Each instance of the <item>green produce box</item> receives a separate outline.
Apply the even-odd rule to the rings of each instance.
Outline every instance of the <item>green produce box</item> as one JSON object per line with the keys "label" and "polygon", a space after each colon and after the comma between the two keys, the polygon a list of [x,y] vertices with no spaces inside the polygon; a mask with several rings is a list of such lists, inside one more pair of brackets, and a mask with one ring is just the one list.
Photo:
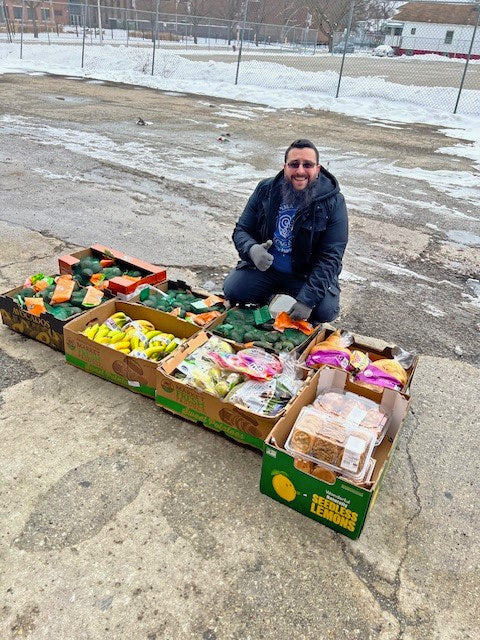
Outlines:
{"label": "green produce box", "polygon": [[324,368],[317,372],[309,379],[308,384],[289,406],[288,410],[273,428],[266,439],[263,455],[260,485],[260,491],[277,501],[330,528],[352,539],[358,539],[366,520],[367,515],[373,506],[382,483],[391,461],[409,405],[409,399],[397,392],[386,389],[382,395],[382,406],[391,413],[388,430],[381,444],[374,449],[372,454],[375,461],[375,467],[370,480],[365,486],[355,484],[344,478],[331,473],[325,474],[325,481],[297,468],[294,463],[295,457],[285,449],[285,444],[292,428],[302,408],[312,403],[316,397],[318,385],[329,388],[346,389],[364,397],[375,399],[364,389],[348,381],[346,373],[338,369]]}
{"label": "green produce box", "polygon": [[[14,299],[16,295],[26,287],[17,287],[0,295],[0,311],[3,323],[13,330],[34,339],[55,349],[63,352],[65,351],[63,330],[65,326],[72,318],[81,316],[91,310],[85,309],[81,314],[77,314],[65,320],[62,320],[47,312],[37,316],[27,311]],[[104,292],[105,298],[111,298],[111,294]]]}
{"label": "green produce box", "polygon": [[[254,327],[254,313],[259,307],[250,307],[246,308],[234,307],[215,320],[208,326],[208,331],[220,336],[227,341],[242,348],[253,343],[257,343],[264,348],[275,353],[275,345],[280,343],[285,344],[285,341],[289,343],[284,350],[285,352],[302,351],[311,342],[320,330],[322,325],[316,326],[310,335],[304,334],[298,330],[286,329],[283,333],[275,330],[264,330],[259,327]],[[220,330],[219,327],[225,324],[232,324],[234,328],[232,332],[226,333]],[[292,334],[295,335],[294,342],[289,341]],[[243,314],[247,319],[247,321],[241,319]],[[260,332],[257,338],[255,331]],[[237,318],[232,319],[236,314]],[[239,322],[238,326],[235,324]]]}
{"label": "green produce box", "polygon": [[146,320],[152,323],[156,329],[171,334],[179,338],[189,338],[199,331],[198,327],[178,319],[168,314],[133,303],[123,302],[114,299],[69,322],[65,327],[65,353],[67,362],[88,372],[125,387],[133,391],[154,398],[155,392],[157,362],[142,359],[122,353],[108,346],[89,339],[82,333],[86,327],[96,323],[101,324],[114,313],[123,312],[130,318],[134,320]]}
{"label": "green produce box", "polygon": [[[194,290],[186,283],[180,280],[168,280],[155,285],[145,285],[143,290],[130,300],[153,308],[159,308],[152,305],[149,300],[144,298],[150,290],[152,295],[158,299],[158,291],[165,293],[174,290],[180,290],[187,294],[192,294],[195,298],[198,304],[201,305],[201,301],[211,298],[213,295],[206,292],[198,292]],[[193,323],[206,329],[221,316],[213,319],[209,319],[205,321],[203,314],[213,309],[222,315],[225,311],[225,307],[221,303],[217,304],[213,307],[200,308],[193,313],[189,303],[182,302],[182,308],[175,312],[167,310],[172,306],[168,301],[165,308],[160,308],[162,310],[183,319],[187,317]],[[220,298],[218,295],[214,298]]]}
{"label": "green produce box", "polygon": [[[209,339],[209,335],[204,331],[200,331],[169,357],[164,359],[158,367],[155,398],[158,405],[171,412],[216,431],[222,432],[234,440],[251,446],[257,449],[263,450],[264,440],[276,422],[284,415],[286,408],[274,416],[261,415],[238,405],[229,402],[190,385],[174,376],[175,370],[185,357],[201,346]],[[240,346],[233,347],[238,351]]]}

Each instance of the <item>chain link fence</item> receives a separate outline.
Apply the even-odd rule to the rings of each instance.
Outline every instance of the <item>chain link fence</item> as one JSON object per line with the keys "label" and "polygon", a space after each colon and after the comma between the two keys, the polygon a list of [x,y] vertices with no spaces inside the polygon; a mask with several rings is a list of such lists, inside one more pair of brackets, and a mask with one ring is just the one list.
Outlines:
{"label": "chain link fence", "polygon": [[[89,55],[89,48],[102,45],[151,48],[152,65],[145,66],[144,72],[155,75],[155,54],[164,51],[197,61],[213,60],[231,65],[232,84],[249,85],[275,90],[288,89],[288,74],[282,73],[281,67],[265,65],[281,65],[290,72],[295,69],[295,89],[335,97],[374,97],[391,99],[393,94],[396,102],[467,114],[480,114],[480,29],[478,25],[480,3],[461,5],[472,10],[468,24],[448,24],[435,22],[435,16],[427,16],[428,23],[420,19],[400,20],[395,16],[373,26],[366,21],[353,22],[346,19],[344,29],[332,33],[327,45],[323,33],[307,26],[267,24],[242,20],[223,20],[180,13],[168,13],[89,3],[57,2],[46,0],[0,0],[0,42],[17,45],[20,58],[26,49],[39,44],[78,44],[82,68]],[[223,68],[219,81],[226,82]],[[213,64],[211,71],[213,82],[216,68]],[[179,64],[177,74],[186,67]]]}

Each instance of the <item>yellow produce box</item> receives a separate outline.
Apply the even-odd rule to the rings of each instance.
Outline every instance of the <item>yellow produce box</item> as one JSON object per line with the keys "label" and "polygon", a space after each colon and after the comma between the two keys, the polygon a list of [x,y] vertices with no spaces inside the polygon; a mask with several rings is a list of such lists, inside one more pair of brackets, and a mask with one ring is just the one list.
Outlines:
{"label": "yellow produce box", "polygon": [[108,343],[96,341],[83,334],[84,331],[101,325],[115,314],[123,314],[133,321],[144,321],[154,327],[150,330],[170,334],[179,339],[188,339],[200,330],[197,326],[174,317],[169,314],[134,303],[111,300],[100,307],[93,309],[67,324],[64,329],[65,354],[67,362],[77,367],[149,397],[155,398],[156,371],[159,362],[128,354],[129,349],[120,341]]}

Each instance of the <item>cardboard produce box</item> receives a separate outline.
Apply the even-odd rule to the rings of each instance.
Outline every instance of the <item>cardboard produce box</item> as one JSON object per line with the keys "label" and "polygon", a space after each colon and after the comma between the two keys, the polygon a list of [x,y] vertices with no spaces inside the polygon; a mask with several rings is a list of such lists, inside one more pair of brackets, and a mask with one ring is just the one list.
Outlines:
{"label": "cardboard produce box", "polygon": [[[153,295],[158,290],[165,293],[174,289],[181,290],[187,293],[192,293],[199,301],[214,297],[207,292],[198,292],[191,288],[186,282],[179,280],[167,280],[163,282],[153,285],[142,285],[140,292],[136,292],[135,296],[131,298],[130,302],[136,302],[148,306],[142,298],[142,296],[151,288]],[[209,328],[220,316],[225,314],[224,307],[223,309],[216,318],[211,319],[204,321],[202,312],[198,313],[199,322],[195,321],[196,317],[192,312],[190,320],[193,320],[197,325],[203,329]],[[183,315],[177,317],[185,317],[185,311]],[[220,296],[215,296],[215,298],[220,298]],[[208,308],[204,310],[208,313]],[[168,313],[172,313],[171,311],[167,311]]]}
{"label": "cardboard produce box", "polygon": [[[13,330],[26,336],[34,339],[54,349],[64,352],[64,336],[63,331],[65,326],[71,319],[80,317],[90,312],[90,309],[85,309],[81,314],[77,314],[65,320],[60,319],[48,312],[43,313],[37,316],[24,309],[20,305],[14,298],[25,286],[20,286],[15,288],[0,295],[0,313],[4,324]],[[109,293],[105,292],[105,297],[111,297]]]}
{"label": "cardboard produce box", "polygon": [[100,259],[105,257],[114,259],[115,265],[125,270],[137,270],[145,272],[143,276],[137,280],[133,280],[127,277],[117,276],[109,280],[108,288],[117,296],[121,296],[126,299],[135,295],[139,287],[144,284],[154,284],[165,281],[167,277],[166,269],[136,258],[99,244],[95,244],[90,247],[71,254],[67,254],[59,257],[58,259],[60,274],[73,274],[73,265],[86,256],[92,256]]}
{"label": "cardboard produce box", "polygon": [[[246,348],[246,346],[252,344],[249,342],[243,343],[234,340],[217,332],[216,330],[218,326],[226,322],[228,318],[228,310],[220,316],[212,321],[206,328],[210,332],[221,337],[222,339],[239,348]],[[294,346],[287,352],[296,352],[301,353],[312,341],[321,329],[321,324],[313,328],[313,332],[309,335],[304,334],[304,340],[298,345]],[[269,351],[274,352],[274,343],[269,344],[266,342],[264,348]],[[269,332],[265,329],[265,334]],[[234,310],[238,307],[234,307],[232,309]],[[277,331],[280,336],[281,332]]]}
{"label": "cardboard produce box", "polygon": [[207,333],[201,330],[198,334],[179,347],[172,355],[161,362],[157,370],[156,403],[163,408],[184,418],[203,425],[213,430],[222,432],[237,441],[251,446],[263,451],[264,441],[274,425],[285,413],[286,409],[281,410],[276,416],[267,416],[252,412],[245,408],[226,401],[207,392],[196,388],[173,376],[175,370],[185,357],[204,344],[209,338]]}
{"label": "cardboard produce box", "polygon": [[330,482],[318,478],[295,467],[294,463],[295,457],[285,449],[285,444],[295,422],[303,407],[312,403],[317,395],[317,386],[344,389],[375,400],[373,396],[359,386],[349,382],[346,373],[338,369],[325,368],[319,371],[309,380],[308,384],[291,404],[288,410],[266,438],[261,470],[260,491],[271,498],[352,539],[358,538],[365,523],[367,515],[373,506],[393,455],[409,404],[409,399],[396,391],[386,389],[382,395],[382,405],[390,414],[390,420],[387,432],[381,444],[372,450],[375,465],[370,482],[359,486],[344,477],[328,473],[323,477],[330,478]]}
{"label": "cardboard produce box", "polygon": [[142,359],[119,352],[106,345],[91,340],[81,333],[87,326],[96,323],[100,324],[113,314],[121,311],[134,320],[144,319],[152,323],[158,330],[170,333],[179,338],[189,338],[198,332],[198,327],[163,312],[132,303],[111,300],[103,305],[67,323],[64,329],[66,361],[71,364],[86,371],[149,397],[155,398],[156,374],[157,362]]}
{"label": "cardboard produce box", "polygon": [[[380,359],[393,359],[396,347],[395,345],[388,344],[381,340],[369,337],[352,334],[354,339],[353,343],[347,347],[350,351],[357,350],[367,354],[372,363]],[[317,344],[323,341],[331,335],[336,330],[332,328],[326,328],[317,333],[307,346],[301,352],[298,361],[299,366],[308,370],[313,370],[306,366],[306,360],[309,355]],[[409,396],[411,384],[418,361],[418,356],[413,356],[411,366],[406,370],[407,380],[400,392]],[[372,396],[379,402],[381,399],[382,392],[376,393]],[[322,366],[334,367],[332,365],[321,365]]]}

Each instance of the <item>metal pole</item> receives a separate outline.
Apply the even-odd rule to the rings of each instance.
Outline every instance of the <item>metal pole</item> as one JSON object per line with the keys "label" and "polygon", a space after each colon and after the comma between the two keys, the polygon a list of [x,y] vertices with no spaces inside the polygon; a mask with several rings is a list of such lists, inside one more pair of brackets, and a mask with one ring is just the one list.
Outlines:
{"label": "metal pole", "polygon": [[246,22],[248,7],[249,0],[244,0],[244,10],[242,26],[240,34],[240,43],[237,64],[235,80],[235,85],[237,85],[238,81],[239,70],[241,58],[243,43],[243,39]]}
{"label": "metal pole", "polygon": [[475,9],[477,12],[477,17],[467,57],[463,73],[459,90],[454,109],[453,113],[456,114],[463,87],[464,82],[466,75],[467,69],[470,59],[476,34],[477,29],[479,24],[480,12],[480,4],[475,5]]}
{"label": "metal pole", "polygon": [[50,46],[50,37],[48,29],[48,26],[46,22],[45,10],[44,6],[44,2],[42,0],[41,7],[41,13],[43,25],[45,30],[47,34],[48,43]]}
{"label": "metal pole", "polygon": [[97,0],[98,23],[99,27],[99,40],[101,46],[103,43],[102,21],[101,14],[100,0]]}
{"label": "metal pole", "polygon": [[350,32],[353,15],[355,0],[351,0],[350,10],[349,14],[347,30],[342,58],[341,67],[340,69],[336,95],[335,97],[338,98],[343,70],[344,62],[349,39]]}
{"label": "metal pole", "polygon": [[2,7],[4,17],[5,21],[8,39],[9,42],[12,43],[12,37],[10,28],[9,19],[8,19],[5,7],[5,1],[7,0],[3,0]]}
{"label": "metal pole", "polygon": [[20,59],[22,59],[23,53],[23,42],[24,22],[24,0],[22,0],[22,8],[21,27],[21,32],[20,51]]}
{"label": "metal pole", "polygon": [[86,26],[86,16],[87,0],[85,0],[85,2],[83,8],[83,28],[82,47],[81,68],[85,67],[84,66],[84,54],[85,48]]}
{"label": "metal pole", "polygon": [[156,0],[155,26],[154,33],[152,33],[153,39],[153,46],[152,65],[151,74],[153,77],[154,73],[155,53],[157,36],[158,22],[159,0]]}

